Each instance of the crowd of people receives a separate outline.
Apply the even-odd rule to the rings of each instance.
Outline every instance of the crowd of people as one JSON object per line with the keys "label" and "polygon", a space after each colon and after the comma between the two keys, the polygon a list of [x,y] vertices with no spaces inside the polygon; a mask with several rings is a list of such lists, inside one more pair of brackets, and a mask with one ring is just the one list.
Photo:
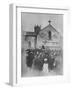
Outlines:
{"label": "crowd of people", "polygon": [[[37,70],[42,71],[43,69],[43,64],[46,63],[48,64],[48,70],[50,71],[54,69],[57,65],[56,64],[56,60],[55,59],[60,53],[60,51],[54,50],[49,50],[51,49],[45,50],[44,46],[43,45],[41,49],[27,49],[26,52],[27,52],[26,61],[27,67],[32,68],[32,65],[34,65],[34,68]],[[45,60],[46,58],[46,62]]]}

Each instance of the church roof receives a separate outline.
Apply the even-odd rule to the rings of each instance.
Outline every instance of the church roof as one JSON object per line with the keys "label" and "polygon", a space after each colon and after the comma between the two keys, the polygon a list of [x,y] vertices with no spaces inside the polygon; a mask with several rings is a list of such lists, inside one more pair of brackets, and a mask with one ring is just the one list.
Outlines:
{"label": "church roof", "polygon": [[[40,32],[44,30],[44,31],[48,31],[48,30],[59,33],[51,24],[51,23],[50,19],[48,22],[50,23],[45,27],[38,32]],[[35,37],[37,35],[35,31],[33,32],[26,32],[26,36],[30,36]]]}
{"label": "church roof", "polygon": [[50,23],[45,27],[42,29],[41,30],[41,31],[46,30],[51,30],[51,31],[59,33],[51,24],[51,23],[50,19],[48,22]]}
{"label": "church roof", "polygon": [[36,33],[34,32],[26,32],[26,36],[36,36]]}

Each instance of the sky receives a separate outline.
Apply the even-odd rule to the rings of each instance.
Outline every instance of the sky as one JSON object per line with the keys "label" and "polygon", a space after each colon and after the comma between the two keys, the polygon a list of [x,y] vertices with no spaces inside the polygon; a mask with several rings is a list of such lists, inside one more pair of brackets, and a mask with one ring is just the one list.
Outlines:
{"label": "sky", "polygon": [[61,33],[63,33],[63,15],[61,14],[55,14],[41,13],[28,13],[22,12],[21,15],[21,30],[26,31],[34,31],[34,26],[37,25],[41,25],[41,29],[48,25],[49,24],[48,21],[51,20],[51,23],[53,27]]}

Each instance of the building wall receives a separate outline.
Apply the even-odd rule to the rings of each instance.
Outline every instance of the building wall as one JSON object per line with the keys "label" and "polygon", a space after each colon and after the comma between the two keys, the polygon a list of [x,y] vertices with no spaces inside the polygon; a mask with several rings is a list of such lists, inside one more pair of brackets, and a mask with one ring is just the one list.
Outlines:
{"label": "building wall", "polygon": [[60,47],[62,42],[61,38],[62,39],[60,36],[60,33],[55,32],[51,31],[52,36],[50,41],[49,39],[48,30],[44,31],[45,30],[41,31],[37,38],[37,46],[38,48],[42,46],[42,45],[52,47],[50,46]]}

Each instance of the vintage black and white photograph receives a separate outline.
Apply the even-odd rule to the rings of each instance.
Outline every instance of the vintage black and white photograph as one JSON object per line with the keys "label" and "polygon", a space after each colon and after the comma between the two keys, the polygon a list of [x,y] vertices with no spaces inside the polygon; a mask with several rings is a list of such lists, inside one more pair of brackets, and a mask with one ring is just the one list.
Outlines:
{"label": "vintage black and white photograph", "polygon": [[25,77],[40,76],[50,76],[63,75],[63,14],[56,14],[52,13],[54,14],[48,13],[36,13],[22,12],[21,15],[21,77]]}

